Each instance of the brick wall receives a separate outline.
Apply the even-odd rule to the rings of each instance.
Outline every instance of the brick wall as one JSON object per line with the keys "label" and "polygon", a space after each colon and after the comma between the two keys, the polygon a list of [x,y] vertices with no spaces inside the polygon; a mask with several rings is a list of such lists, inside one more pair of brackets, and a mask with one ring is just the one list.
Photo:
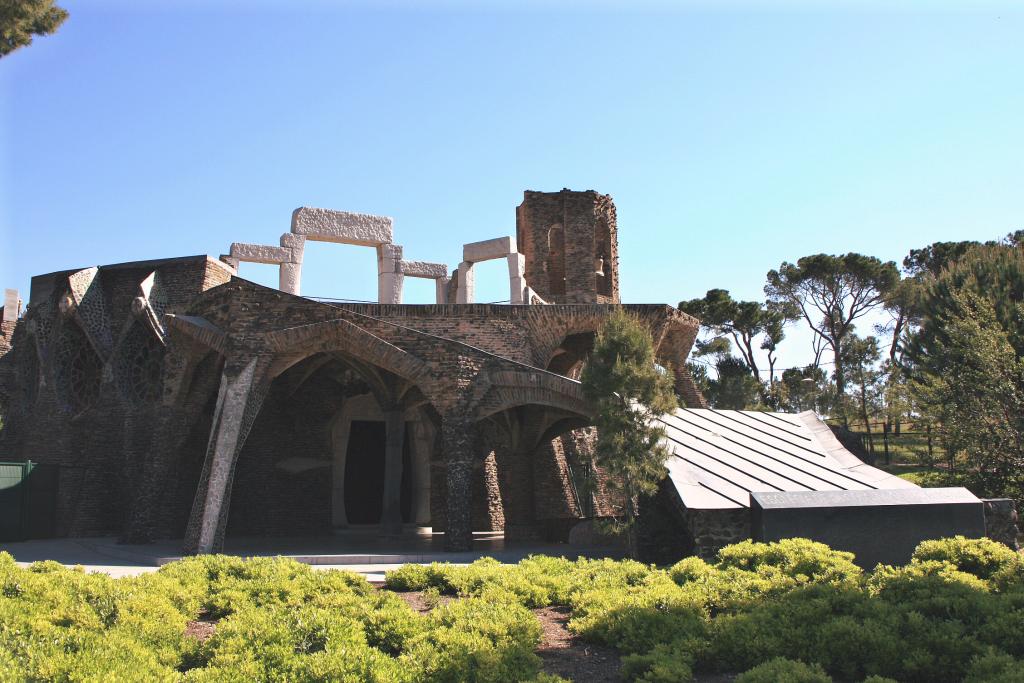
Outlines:
{"label": "brick wall", "polygon": [[[517,208],[517,245],[526,258],[526,281],[545,301],[557,303],[617,303],[619,299],[616,211],[611,197],[592,191],[578,192],[564,190],[552,193],[525,191],[523,203]],[[597,256],[603,259],[603,277],[597,276]]]}

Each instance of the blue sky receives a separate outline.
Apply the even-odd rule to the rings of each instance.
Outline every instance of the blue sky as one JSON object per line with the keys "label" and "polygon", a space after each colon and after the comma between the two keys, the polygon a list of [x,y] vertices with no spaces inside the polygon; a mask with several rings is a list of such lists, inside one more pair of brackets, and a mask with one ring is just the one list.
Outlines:
{"label": "blue sky", "polygon": [[[939,240],[998,237],[1024,224],[1024,11],[1007,2],[942,3],[661,3],[478,3],[148,2],[62,2],[72,15],[59,32],[0,61],[0,286],[27,290],[31,275],[74,267],[196,253],[223,254],[231,241],[276,242],[297,206],[309,205],[391,215],[406,257],[458,265],[462,243],[514,233],[514,210],[524,190],[595,189],[613,195],[618,207],[623,300],[674,303],[721,286],[744,298],[761,298],[766,270],[809,253],[859,251],[898,261],[911,248]],[[303,293],[367,300],[375,296],[375,262],[369,249],[318,244],[307,250]],[[478,300],[506,300],[499,263],[482,271]],[[782,353],[786,365],[807,361],[806,336],[798,333]],[[269,285],[277,281],[271,266],[243,266],[242,275]],[[433,298],[429,281],[412,282],[406,301],[419,304]]]}

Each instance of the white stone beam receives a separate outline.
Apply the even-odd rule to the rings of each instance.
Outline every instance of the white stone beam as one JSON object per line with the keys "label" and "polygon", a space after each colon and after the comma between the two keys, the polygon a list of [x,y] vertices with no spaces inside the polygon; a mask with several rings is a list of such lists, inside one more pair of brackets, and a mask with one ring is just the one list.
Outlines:
{"label": "white stone beam", "polygon": [[277,246],[242,243],[232,243],[229,256],[237,261],[278,265],[292,260],[290,250]]}
{"label": "white stone beam", "polygon": [[463,261],[474,263],[488,260],[504,258],[510,254],[518,252],[515,237],[507,236],[488,240],[465,244],[463,248]]}
{"label": "white stone beam", "polygon": [[393,220],[388,217],[307,207],[294,210],[292,217],[291,232],[297,235],[302,235],[311,240],[366,246],[377,246],[393,243]]}
{"label": "white stone beam", "polygon": [[439,279],[448,277],[447,264],[432,263],[420,261],[408,261],[402,260],[399,265],[401,273],[409,277],[413,277],[429,279]]}

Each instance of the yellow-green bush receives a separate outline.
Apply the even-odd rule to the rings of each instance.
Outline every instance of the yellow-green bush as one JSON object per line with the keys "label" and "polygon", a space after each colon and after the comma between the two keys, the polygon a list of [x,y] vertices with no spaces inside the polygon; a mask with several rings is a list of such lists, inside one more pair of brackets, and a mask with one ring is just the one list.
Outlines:
{"label": "yellow-green bush", "polygon": [[989,539],[968,539],[962,536],[922,542],[913,552],[913,562],[937,561],[951,564],[960,571],[968,573],[987,581],[997,575],[1014,574],[1023,564],[1020,555],[1004,545]]}
{"label": "yellow-green bush", "polygon": [[[865,575],[847,555],[803,539],[769,544],[746,542],[724,549],[714,562],[688,558],[666,569],[625,561],[531,557],[511,567],[485,558],[462,568],[443,564],[406,566],[386,575],[388,588],[454,596],[425,615],[415,612],[394,592],[376,590],[357,574],[319,570],[282,558],[198,557],[175,562],[152,574],[116,580],[45,562],[21,569],[8,554],[0,553],[0,680],[388,681],[397,683],[429,681],[559,681],[538,671],[539,623],[529,609],[560,604],[571,609],[569,627],[584,639],[616,648],[623,656],[623,676],[650,683],[686,682],[698,671],[748,672],[736,680],[853,681],[954,681],[1024,683],[1024,570],[1019,556],[988,541],[956,538],[922,544],[906,567],[880,566]],[[188,622],[199,617],[217,622],[211,637],[203,642],[185,634]]]}
{"label": "yellow-green bush", "polygon": [[781,658],[776,658],[759,665],[740,675],[735,679],[735,683],[831,683],[832,679],[822,670],[820,666]]}

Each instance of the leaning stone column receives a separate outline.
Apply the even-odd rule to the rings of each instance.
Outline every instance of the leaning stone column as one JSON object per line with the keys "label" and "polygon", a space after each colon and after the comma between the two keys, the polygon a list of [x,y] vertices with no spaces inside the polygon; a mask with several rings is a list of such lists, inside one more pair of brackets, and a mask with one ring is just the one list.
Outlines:
{"label": "leaning stone column", "polygon": [[222,546],[230,499],[230,491],[237,457],[263,399],[263,392],[257,390],[257,357],[227,361],[223,371],[203,470],[186,533],[184,552],[191,554],[204,554],[218,551]]}
{"label": "leaning stone column", "polygon": [[401,506],[401,485],[403,469],[402,458],[403,454],[405,431],[404,411],[400,409],[392,409],[384,411],[385,425],[385,474],[381,525],[384,532],[390,534],[400,533],[402,528]]}
{"label": "leaning stone column", "polygon": [[447,527],[445,531],[445,550],[450,551],[459,551],[470,550],[472,543],[471,514],[471,491],[473,452],[473,425],[469,419],[447,416],[442,419],[442,435],[446,460],[447,520]]}

